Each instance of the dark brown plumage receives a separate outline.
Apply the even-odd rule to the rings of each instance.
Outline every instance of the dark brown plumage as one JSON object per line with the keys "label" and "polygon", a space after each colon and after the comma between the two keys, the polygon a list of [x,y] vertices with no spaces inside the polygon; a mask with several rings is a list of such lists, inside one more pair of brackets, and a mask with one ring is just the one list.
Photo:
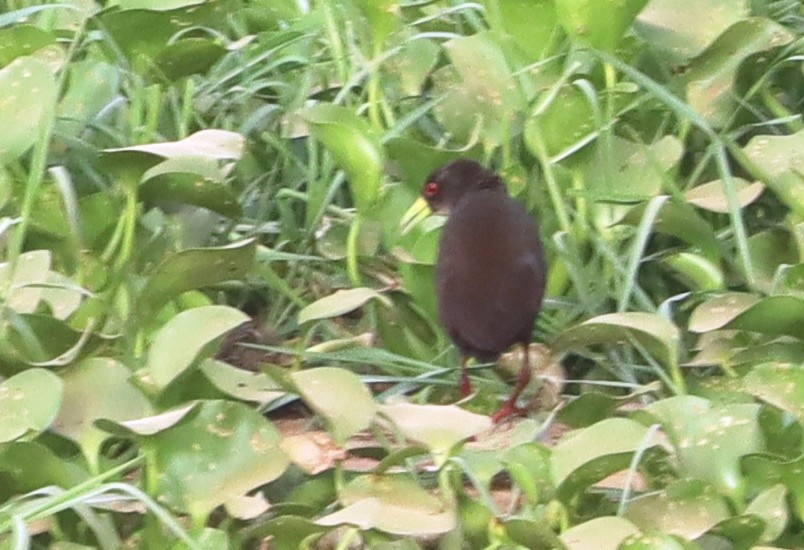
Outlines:
{"label": "dark brown plumage", "polygon": [[511,396],[494,416],[495,422],[516,412],[516,401],[531,377],[527,351],[536,317],[540,311],[545,285],[546,264],[536,224],[523,206],[508,195],[503,181],[498,175],[471,160],[459,159],[442,166],[429,175],[421,193],[433,211],[449,214],[443,229],[436,268],[439,315],[444,327],[461,354],[461,391],[464,396],[472,392],[465,364],[470,355],[481,361],[495,361],[504,350],[517,343],[524,347],[522,368]]}

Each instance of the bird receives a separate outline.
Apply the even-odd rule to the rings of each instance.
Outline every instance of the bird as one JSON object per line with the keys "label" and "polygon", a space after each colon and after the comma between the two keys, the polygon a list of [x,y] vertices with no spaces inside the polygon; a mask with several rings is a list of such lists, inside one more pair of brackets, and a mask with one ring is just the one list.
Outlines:
{"label": "bird", "polygon": [[460,354],[459,390],[463,398],[471,394],[472,388],[466,366],[470,356],[481,362],[495,362],[502,352],[517,344],[523,348],[523,362],[512,393],[492,417],[495,423],[521,412],[516,403],[531,377],[528,349],[536,319],[542,307],[547,268],[543,247],[536,222],[523,205],[510,196],[502,177],[474,160],[459,158],[443,165],[429,174],[421,189],[421,197],[411,210],[424,210],[447,215],[440,238],[435,270],[438,311],[440,322]]}

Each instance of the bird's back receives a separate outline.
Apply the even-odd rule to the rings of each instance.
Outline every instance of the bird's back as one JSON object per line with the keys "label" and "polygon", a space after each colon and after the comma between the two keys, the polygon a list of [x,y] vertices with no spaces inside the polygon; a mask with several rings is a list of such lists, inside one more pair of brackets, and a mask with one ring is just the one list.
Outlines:
{"label": "bird's back", "polygon": [[501,190],[481,190],[461,201],[451,213],[443,229],[436,272],[440,317],[448,333],[460,350],[481,360],[492,360],[514,343],[529,342],[535,318],[541,306],[545,282],[545,262],[536,224],[524,208]]}

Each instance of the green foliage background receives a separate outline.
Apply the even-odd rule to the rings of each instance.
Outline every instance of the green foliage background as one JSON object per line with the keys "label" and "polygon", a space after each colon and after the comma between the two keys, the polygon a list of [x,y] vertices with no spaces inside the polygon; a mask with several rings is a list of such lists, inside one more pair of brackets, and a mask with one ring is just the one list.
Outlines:
{"label": "green foliage background", "polygon": [[[804,9],[798,0],[485,0],[481,2],[364,0],[70,1],[46,4],[8,0],[0,14],[0,385],[0,548],[240,547],[268,539],[271,548],[366,546],[372,548],[799,548],[804,546],[804,81]],[[441,221],[433,217],[403,232],[399,223],[430,170],[461,155],[499,169],[513,194],[537,217],[549,255],[548,297],[535,334],[545,369],[530,392],[544,408],[514,426],[490,428],[488,416],[508,389],[507,361],[471,368],[477,394],[455,406],[454,358],[434,312],[433,269]],[[216,350],[248,320],[259,337],[247,349],[258,357],[249,368]],[[277,428],[288,404],[300,400],[322,432],[291,435]],[[598,482],[623,470],[627,480],[612,487]],[[549,444],[545,435],[559,426],[572,430]],[[346,455],[370,460],[370,468],[355,466]],[[506,486],[506,504],[494,496]]]}

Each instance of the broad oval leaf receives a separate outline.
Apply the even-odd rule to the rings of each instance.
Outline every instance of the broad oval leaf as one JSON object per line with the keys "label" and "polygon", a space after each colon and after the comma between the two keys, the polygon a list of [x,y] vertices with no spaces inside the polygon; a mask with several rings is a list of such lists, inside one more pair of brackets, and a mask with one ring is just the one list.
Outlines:
{"label": "broad oval leaf", "polygon": [[317,320],[335,317],[348,313],[362,306],[371,299],[378,299],[388,306],[392,305],[389,299],[373,289],[361,287],[343,290],[339,290],[332,294],[316,301],[302,309],[298,315],[298,323],[302,324],[312,320]]}
{"label": "broad oval leaf", "polygon": [[708,482],[723,495],[739,501],[744,497],[745,483],[740,466],[742,458],[746,455],[764,451],[764,444],[758,421],[759,405],[753,403],[721,405],[715,404],[705,399],[693,396],[676,396],[653,403],[646,408],[645,412],[659,420],[676,447],[679,460],[679,467],[684,476]]}
{"label": "broad oval leaf", "polygon": [[[723,180],[714,180],[689,189],[684,194],[687,202],[699,208],[720,213],[729,213],[728,200],[725,191]],[[741,178],[733,178],[735,190],[739,206],[743,208],[754,202],[762,193],[765,187],[761,182],[749,183]]]}
{"label": "broad oval leaf", "polygon": [[745,390],[758,398],[792,414],[797,417],[799,421],[804,422],[804,364],[774,363],[765,363],[754,367],[743,379]]}
{"label": "broad oval leaf", "polygon": [[655,314],[640,312],[625,312],[602,315],[588,320],[563,332],[555,341],[553,345],[555,350],[569,349],[603,343],[628,343],[630,338],[634,338],[643,346],[661,363],[666,366],[676,365],[678,361],[678,349],[681,331],[671,322]]}
{"label": "broad oval leaf", "polygon": [[752,485],[770,488],[777,483],[781,483],[787,488],[789,500],[792,504],[792,512],[796,514],[799,520],[804,519],[804,478],[801,474],[804,468],[804,453],[791,460],[771,455],[753,455],[745,458],[742,465],[747,477],[753,481]]}
{"label": "broad oval leaf", "polygon": [[18,313],[33,313],[39,304],[44,290],[41,286],[46,283],[50,272],[51,258],[51,252],[47,250],[35,250],[22,253],[18,258],[13,274],[9,274],[10,262],[0,263],[0,280],[9,285],[10,290],[6,305]]}
{"label": "broad oval leaf", "polygon": [[409,403],[399,403],[390,405],[382,405],[380,409],[383,414],[390,419],[406,438],[424,445],[440,460],[445,459],[452,448],[458,443],[483,432],[491,428],[492,423],[489,417],[472,413],[454,405],[420,405]]}
{"label": "broad oval leaf", "polygon": [[616,2],[601,2],[597,0],[556,0],[555,7],[558,20],[566,32],[576,41],[602,50],[613,51],[626,31],[631,25],[634,19],[648,2],[648,0],[624,0]]}
{"label": "broad oval leaf", "polygon": [[539,102],[535,107],[535,111],[526,121],[524,127],[524,136],[525,143],[536,157],[542,156],[542,147],[549,156],[566,155],[568,150],[576,151],[581,149],[583,144],[597,131],[594,108],[581,89],[573,85],[563,85],[545,107]]}
{"label": "broad oval leaf", "polygon": [[443,92],[446,96],[434,108],[435,114],[456,142],[469,142],[471,138],[479,136],[487,147],[497,145],[509,139],[517,116],[521,113],[525,106],[524,98],[518,83],[513,76],[501,48],[491,32],[483,32],[468,36],[461,36],[443,44],[452,64],[438,70],[434,76],[434,83],[438,92]]}
{"label": "broad oval leaf", "polygon": [[566,530],[559,537],[564,544],[567,550],[616,550],[623,547],[619,545],[629,537],[639,533],[639,529],[629,521],[620,517],[608,516],[602,516],[574,526]]}
{"label": "broad oval leaf", "polygon": [[332,526],[344,524],[356,525],[362,529],[376,529],[389,533],[406,536],[430,535],[444,533],[454,528],[456,521],[456,511],[449,503],[443,501],[418,485],[413,479],[406,476],[384,476],[359,476],[343,489],[340,498],[346,507],[316,521],[318,525]]}
{"label": "broad oval leaf", "polygon": [[593,483],[627,467],[634,452],[652,447],[662,443],[662,437],[655,434],[651,435],[648,427],[632,420],[621,418],[609,418],[585,428],[570,432],[563,437],[553,449],[551,471],[561,499],[566,500]]}
{"label": "broad oval leaf", "polygon": [[240,400],[264,403],[269,403],[286,394],[274,380],[266,374],[233,367],[227,363],[213,359],[204,361],[200,368],[204,375],[216,388],[230,396]]}
{"label": "broad oval leaf", "polygon": [[177,157],[168,159],[146,171],[142,178],[143,182],[140,188],[140,197],[147,202],[156,204],[169,203],[190,204],[202,207],[231,218],[239,217],[242,212],[236,193],[225,182],[225,171],[218,166],[218,162],[212,159],[203,159],[188,157]]}
{"label": "broad oval leaf", "polygon": [[323,143],[346,173],[352,187],[353,199],[359,211],[364,211],[371,207],[378,199],[383,167],[383,153],[380,141],[366,121],[347,108],[330,104],[318,104],[303,111],[302,115],[309,124],[312,135]]}
{"label": "broad oval leaf", "polygon": [[670,535],[662,533],[635,533],[624,540],[617,550],[688,550],[692,546],[684,542],[680,542],[680,540]]}
{"label": "broad oval leaf", "polygon": [[211,305],[199,307],[184,311],[171,318],[160,330],[155,337],[148,352],[147,373],[145,382],[154,386],[160,391],[181,374],[194,362],[197,356],[207,344],[248,320],[248,316],[240,310],[226,306]]}
{"label": "broad oval leaf", "polygon": [[148,279],[140,293],[138,302],[139,314],[146,318],[156,315],[165,302],[176,297],[186,291],[206,287],[224,281],[241,278],[251,266],[255,255],[256,245],[255,239],[251,238],[219,247],[191,249],[180,251],[162,261]]}
{"label": "broad oval leaf", "polygon": [[67,489],[86,481],[89,476],[84,469],[60,455],[56,455],[50,448],[36,441],[18,441],[0,445],[0,473],[4,478],[4,483],[0,488],[0,496],[7,498],[15,494],[22,494],[49,486],[56,486]]}
{"label": "broad oval leaf", "polygon": [[753,137],[743,149],[748,158],[761,168],[771,177],[763,182],[770,187],[786,205],[792,209],[800,216],[804,216],[804,156],[800,153],[804,148],[804,129],[790,135],[760,135]]}
{"label": "broad oval leaf", "polygon": [[708,493],[701,493],[693,495],[669,495],[667,490],[657,494],[647,495],[632,501],[626,510],[625,518],[638,526],[641,530],[649,532],[655,531],[679,536],[693,540],[707,532],[720,522],[732,516],[726,501],[722,497]]}
{"label": "broad oval leaf", "polygon": [[744,513],[756,515],[764,521],[764,528],[761,538],[762,542],[770,543],[778,538],[783,532],[789,519],[789,513],[786,501],[787,490],[784,484],[776,484],[755,497],[747,507]]}
{"label": "broad oval leaf", "polygon": [[[663,181],[682,157],[683,149],[680,141],[673,136],[666,136],[650,144],[643,144],[612,136],[610,140],[597,143],[596,151],[600,161],[587,164],[587,184],[592,200],[616,202],[636,202],[649,199],[659,194],[663,187]],[[602,164],[608,164],[611,170],[601,169]]]}
{"label": "broad oval leaf", "polygon": [[57,84],[51,68],[44,62],[36,58],[24,56],[15,59],[0,70],[0,97],[4,98],[0,106],[0,127],[4,128],[0,136],[0,161],[5,164],[20,157],[32,146],[39,136],[40,128],[46,116],[52,116],[51,110],[57,98]]}
{"label": "broad oval leaf", "polygon": [[44,369],[35,368],[23,371],[0,383],[0,443],[13,441],[33,431],[40,432],[49,427],[56,417],[62,404],[63,392],[63,383],[56,375]]}
{"label": "broad oval leaf", "polygon": [[205,401],[200,404],[198,412],[188,420],[151,436],[144,442],[155,455],[159,476],[158,498],[179,510],[187,511],[197,521],[203,521],[214,508],[231,500],[235,500],[257,487],[274,480],[284,472],[288,464],[288,459],[279,447],[280,435],[274,426],[257,412],[242,404],[223,401]]}
{"label": "broad oval leaf", "polygon": [[535,61],[543,58],[550,53],[550,49],[557,37],[555,6],[553,0],[517,0],[513,1],[486,2],[487,16],[493,29],[501,31],[510,35],[521,49],[526,53],[530,61]]}
{"label": "broad oval leaf", "polygon": [[786,295],[772,296],[761,299],[755,295],[744,293],[728,293],[713,298],[700,305],[692,312],[689,322],[689,329],[694,332],[704,332],[723,329],[737,329],[773,335],[787,335],[804,339],[804,325],[801,321],[804,317],[804,298]]}
{"label": "broad oval leaf", "polygon": [[728,122],[738,104],[733,89],[734,81],[738,68],[745,58],[756,53],[785,45],[795,38],[786,28],[769,19],[759,18],[747,18],[736,23],[727,30],[702,54],[693,61],[685,76],[687,81],[687,97],[689,105],[716,127],[722,127]]}
{"label": "broad oval leaf", "polygon": [[200,402],[193,402],[188,405],[159,414],[147,417],[121,421],[116,421],[104,418],[97,420],[95,424],[101,429],[111,434],[121,437],[129,437],[133,438],[149,436],[153,435],[170,428],[183,420],[196,410]]}
{"label": "broad oval leaf", "polygon": [[64,402],[53,425],[55,431],[77,442],[94,471],[97,466],[97,455],[108,434],[93,425],[95,421],[102,418],[118,421],[123,421],[142,417],[152,412],[152,407],[147,399],[129,380],[131,372],[119,362],[109,358],[94,357],[68,368],[61,376],[64,386]]}
{"label": "broad oval leaf", "polygon": [[140,152],[165,158],[192,157],[204,159],[227,160],[238,160],[242,155],[245,148],[245,139],[241,134],[225,130],[213,129],[205,129],[197,132],[181,140],[170,142],[162,142],[107,149],[103,151],[107,154],[121,152]]}
{"label": "broad oval leaf", "polygon": [[343,444],[348,438],[369,426],[375,417],[377,407],[369,390],[354,373],[340,368],[332,367],[319,367],[292,373],[290,377],[300,396],[307,405],[323,417],[329,425],[333,436],[338,444]]}
{"label": "broad oval leaf", "polygon": [[685,61],[701,53],[730,26],[750,15],[749,0],[652,0],[639,15],[635,23],[635,28],[640,35],[655,48],[674,61]]}

